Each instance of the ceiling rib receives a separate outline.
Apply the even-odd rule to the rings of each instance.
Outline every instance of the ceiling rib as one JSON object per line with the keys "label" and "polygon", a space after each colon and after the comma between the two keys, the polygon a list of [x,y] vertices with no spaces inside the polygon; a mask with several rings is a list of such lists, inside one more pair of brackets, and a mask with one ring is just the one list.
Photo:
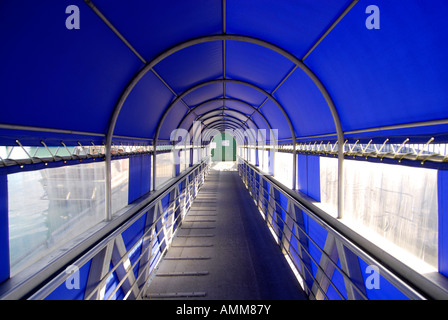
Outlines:
{"label": "ceiling rib", "polygon": [[[94,4],[91,0],[83,0],[97,15],[101,19],[117,36],[145,65],[148,63],[130,43],[118,30],[104,15]],[[154,74],[166,87],[177,99],[177,94],[167,82],[152,68],[150,69]],[[191,108],[181,99],[181,102],[189,109]]]}
{"label": "ceiling rib", "polygon": [[344,17],[355,5],[359,0],[353,0],[347,7],[338,17],[331,25],[322,35],[314,44],[302,58],[301,60],[304,61],[312,52],[336,26]]}

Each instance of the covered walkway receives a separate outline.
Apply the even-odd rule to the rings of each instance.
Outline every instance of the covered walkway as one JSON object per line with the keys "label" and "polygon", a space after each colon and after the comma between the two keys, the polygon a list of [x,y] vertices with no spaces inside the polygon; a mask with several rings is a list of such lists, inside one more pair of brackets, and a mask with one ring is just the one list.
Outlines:
{"label": "covered walkway", "polygon": [[[0,299],[21,300],[291,299],[334,300],[448,299],[448,0],[1,0],[0,9]],[[224,170],[227,163],[235,164],[234,170]]]}
{"label": "covered walkway", "polygon": [[176,235],[167,254],[163,259],[146,293],[146,298],[150,299],[167,298],[229,300],[303,300],[307,298],[284,257],[280,248],[269,231],[265,222],[238,175],[235,162],[232,171],[211,170]]}

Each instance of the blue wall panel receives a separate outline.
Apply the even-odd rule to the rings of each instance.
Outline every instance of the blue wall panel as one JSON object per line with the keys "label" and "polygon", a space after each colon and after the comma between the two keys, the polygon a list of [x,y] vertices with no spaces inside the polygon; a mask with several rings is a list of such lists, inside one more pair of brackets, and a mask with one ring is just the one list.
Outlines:
{"label": "blue wall panel", "polygon": [[[86,262],[78,271],[79,281],[79,289],[75,287],[70,289],[71,286],[67,286],[67,284],[65,281],[49,295],[44,300],[83,300],[87,283],[89,273],[90,269],[91,261]],[[76,283],[73,279],[71,282],[72,285]]]}
{"label": "blue wall panel", "polygon": [[439,272],[445,276],[448,276],[448,214],[448,201],[447,197],[448,193],[448,170],[438,170],[438,199],[439,221],[438,223],[439,227],[439,231],[438,242],[439,248],[438,252],[439,256]]}
{"label": "blue wall panel", "polygon": [[320,161],[318,156],[298,154],[297,157],[297,186],[298,190],[316,200],[317,201],[321,201],[320,186]]}
{"label": "blue wall panel", "polygon": [[[366,288],[366,293],[369,300],[408,300],[408,298],[395,287],[380,274],[379,275],[379,288],[377,289],[374,288],[370,289]],[[371,276],[371,273],[366,272],[368,264],[358,257],[360,266],[361,267],[364,283],[369,282],[370,284],[369,276]]]}
{"label": "blue wall panel", "polygon": [[144,232],[147,216],[146,212],[122,233],[122,237],[127,250],[130,250],[135,243],[142,237]]}
{"label": "blue wall panel", "polygon": [[319,202],[321,200],[320,189],[320,160],[318,156],[313,156],[309,155],[308,157],[307,155],[308,163],[308,195]]}
{"label": "blue wall panel", "polygon": [[[109,276],[109,277],[106,282],[106,286],[105,295],[104,294],[105,299],[109,299],[112,293],[115,289],[120,281],[115,271]],[[111,301],[112,300],[122,300],[124,297],[124,293],[121,287],[112,295]],[[109,271],[113,268],[112,262]]]}
{"label": "blue wall panel", "polygon": [[8,196],[7,179],[7,175],[0,175],[0,283],[8,279],[10,275],[9,247],[9,233],[8,210]]}
{"label": "blue wall panel", "polygon": [[151,154],[141,154],[129,158],[129,203],[131,203],[146,193],[150,191],[151,179]]}

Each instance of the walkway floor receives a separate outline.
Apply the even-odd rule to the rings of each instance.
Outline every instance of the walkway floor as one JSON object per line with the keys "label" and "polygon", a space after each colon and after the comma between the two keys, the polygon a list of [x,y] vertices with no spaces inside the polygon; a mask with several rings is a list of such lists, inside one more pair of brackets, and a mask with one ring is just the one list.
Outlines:
{"label": "walkway floor", "polygon": [[174,239],[171,247],[160,264],[155,276],[149,286],[147,292],[147,299],[186,299],[186,295],[190,299],[227,300],[270,300],[307,299],[305,295],[272,236],[252,199],[242,183],[237,171],[221,171],[216,169],[211,171]]}

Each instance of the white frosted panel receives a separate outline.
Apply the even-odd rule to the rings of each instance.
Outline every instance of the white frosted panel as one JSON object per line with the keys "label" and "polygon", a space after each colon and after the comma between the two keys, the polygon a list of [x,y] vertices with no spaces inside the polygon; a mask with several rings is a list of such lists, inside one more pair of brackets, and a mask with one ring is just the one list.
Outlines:
{"label": "white frosted panel", "polygon": [[[359,226],[359,230],[367,230],[384,239],[379,246],[387,246],[388,242],[432,266],[437,268],[438,240],[437,170],[362,161],[344,160],[344,221],[354,227]],[[337,201],[337,159],[321,157],[321,199],[324,209],[335,210]]]}
{"label": "white frosted panel", "polygon": [[[104,162],[95,162],[84,164],[17,173],[8,175],[9,236],[10,240],[10,259],[12,274],[16,273],[74,238],[105,219],[105,175]],[[129,159],[112,160],[112,211],[115,212],[128,204]]]}

